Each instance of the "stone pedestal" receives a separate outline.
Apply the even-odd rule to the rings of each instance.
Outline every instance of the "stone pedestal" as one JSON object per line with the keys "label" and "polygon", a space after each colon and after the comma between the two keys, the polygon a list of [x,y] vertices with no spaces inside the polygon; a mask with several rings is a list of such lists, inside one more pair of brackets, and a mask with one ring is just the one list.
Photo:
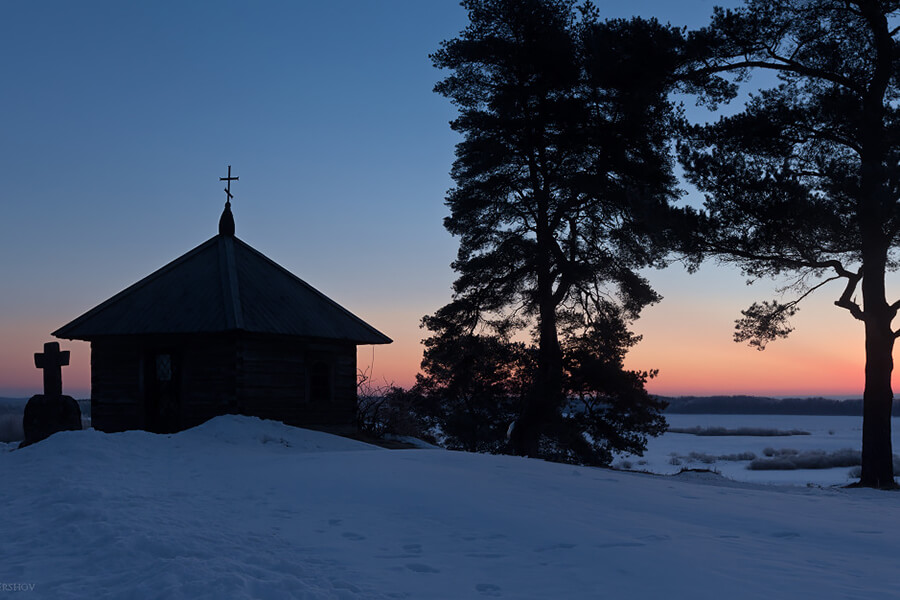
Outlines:
{"label": "stone pedestal", "polygon": [[80,407],[75,399],[68,395],[51,396],[40,394],[30,398],[25,408],[23,421],[24,439],[18,448],[21,448],[42,440],[59,431],[74,430],[82,430]]}
{"label": "stone pedestal", "polygon": [[70,351],[61,351],[58,342],[49,342],[44,344],[44,352],[34,354],[35,367],[43,370],[44,393],[31,397],[26,405],[23,419],[24,441],[18,446],[21,448],[42,440],[59,431],[82,429],[80,407],[72,397],[62,394],[62,384],[61,367],[69,364]]}

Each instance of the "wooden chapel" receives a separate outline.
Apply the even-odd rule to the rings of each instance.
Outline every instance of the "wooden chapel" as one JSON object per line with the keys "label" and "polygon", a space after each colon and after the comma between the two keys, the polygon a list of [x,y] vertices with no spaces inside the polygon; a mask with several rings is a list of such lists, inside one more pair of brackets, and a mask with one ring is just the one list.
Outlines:
{"label": "wooden chapel", "polygon": [[228,167],[225,208],[220,219],[218,234],[52,333],[59,338],[91,342],[91,406],[93,427],[106,432],[139,429],[162,433],[187,429],[218,415],[234,413],[278,420],[293,425],[338,431],[353,430],[356,416],[356,345],[391,343],[390,339],[235,236],[235,226],[231,206],[231,171]]}

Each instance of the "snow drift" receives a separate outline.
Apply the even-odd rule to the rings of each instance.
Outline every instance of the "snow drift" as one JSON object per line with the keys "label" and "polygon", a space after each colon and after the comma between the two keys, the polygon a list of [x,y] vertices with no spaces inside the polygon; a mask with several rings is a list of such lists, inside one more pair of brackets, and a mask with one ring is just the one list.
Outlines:
{"label": "snow drift", "polygon": [[900,583],[895,532],[900,528],[899,495],[868,490],[774,487],[732,482],[712,475],[653,476],[555,464],[520,458],[428,450],[385,450],[354,441],[252,418],[227,416],[180,434],[65,432],[20,451],[0,453],[2,488],[0,584],[31,590],[29,597],[76,598],[484,598],[895,598]]}

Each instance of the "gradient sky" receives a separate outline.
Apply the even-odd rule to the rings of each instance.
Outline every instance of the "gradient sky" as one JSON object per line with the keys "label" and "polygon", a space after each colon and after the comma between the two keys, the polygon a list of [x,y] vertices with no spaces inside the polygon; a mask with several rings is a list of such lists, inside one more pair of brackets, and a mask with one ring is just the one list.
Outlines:
{"label": "gradient sky", "polygon": [[[455,136],[447,127],[455,112],[448,101],[430,91],[440,76],[427,55],[465,26],[466,14],[454,0],[350,0],[342,2],[155,2],[5,0],[0,28],[0,208],[0,396],[28,396],[41,391],[41,376],[31,358],[55,329],[214,235],[225,196],[219,181],[229,163],[240,180],[233,185],[236,235],[396,340],[393,345],[359,348],[359,366],[370,367],[376,380],[411,385],[421,357],[419,319],[449,301],[456,242],[442,228]],[[665,298],[635,325],[644,338],[628,359],[629,368],[661,370],[650,391],[663,394],[861,395],[862,386],[862,327],[832,303],[840,290],[825,288],[797,315],[795,335],[760,352],[731,341],[734,320],[751,301],[770,297],[771,283],[747,287],[738,272],[709,263],[693,276],[677,266],[647,275]],[[688,27],[706,23],[714,1],[596,1],[603,13],[614,18],[637,14]],[[75,397],[88,397],[90,351],[87,343],[62,341],[73,361],[64,371],[64,390]]]}

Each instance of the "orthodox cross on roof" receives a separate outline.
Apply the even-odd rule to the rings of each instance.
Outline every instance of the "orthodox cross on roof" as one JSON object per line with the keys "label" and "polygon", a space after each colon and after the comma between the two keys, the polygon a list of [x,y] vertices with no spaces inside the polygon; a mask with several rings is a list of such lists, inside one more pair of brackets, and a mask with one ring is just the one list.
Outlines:
{"label": "orthodox cross on roof", "polygon": [[62,396],[62,372],[61,367],[69,365],[70,355],[70,351],[60,351],[60,347],[58,342],[48,342],[44,344],[44,353],[35,353],[34,358],[35,366],[43,371],[44,396]]}
{"label": "orthodox cross on roof", "polygon": [[227,177],[218,178],[221,181],[227,181],[227,186],[224,190],[226,193],[226,200],[225,207],[219,222],[219,233],[222,235],[234,236],[235,228],[234,220],[230,206],[230,201],[233,197],[230,191],[230,187],[231,181],[237,181],[240,177],[231,177],[231,167],[229,164]]}
{"label": "orthodox cross on roof", "polygon": [[227,196],[226,199],[226,203],[230,203],[230,199],[234,198],[230,191],[230,185],[231,181],[235,181],[239,180],[239,177],[231,177],[231,167],[232,166],[228,165],[228,173],[227,177],[220,178],[219,177],[220,181],[227,181],[227,186],[224,190]]}

